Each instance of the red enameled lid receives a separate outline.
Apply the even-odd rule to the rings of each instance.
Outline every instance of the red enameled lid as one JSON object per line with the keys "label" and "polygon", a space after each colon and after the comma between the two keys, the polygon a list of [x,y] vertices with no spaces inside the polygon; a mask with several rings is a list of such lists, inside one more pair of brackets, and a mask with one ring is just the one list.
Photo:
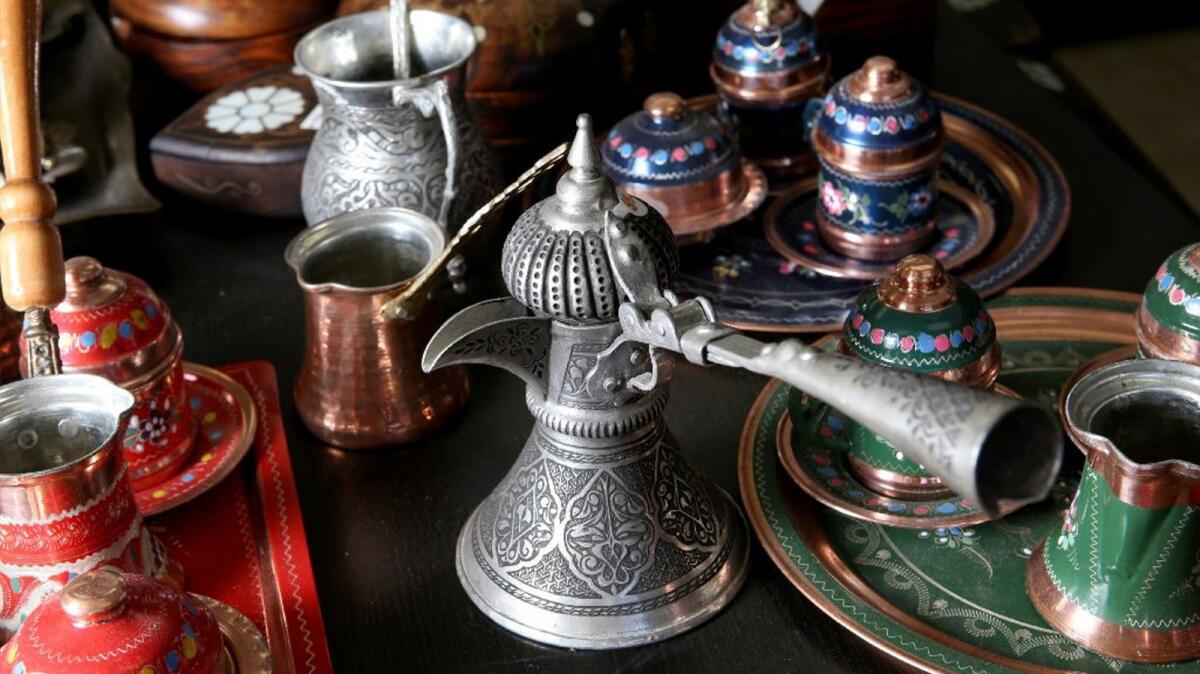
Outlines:
{"label": "red enameled lid", "polygon": [[153,370],[172,353],[179,338],[178,328],[174,325],[168,308],[144,281],[132,275],[104,267],[93,257],[75,257],[66,262],[66,299],[51,311],[52,319],[60,332],[59,341],[64,371],[103,375],[119,384],[127,384],[132,380]]}
{"label": "red enameled lid", "polygon": [[205,605],[147,577],[108,570],[97,570],[79,576],[70,582],[55,599],[48,600],[33,611],[13,638],[0,651],[0,674],[98,674],[215,674],[221,658],[223,640],[216,619]]}

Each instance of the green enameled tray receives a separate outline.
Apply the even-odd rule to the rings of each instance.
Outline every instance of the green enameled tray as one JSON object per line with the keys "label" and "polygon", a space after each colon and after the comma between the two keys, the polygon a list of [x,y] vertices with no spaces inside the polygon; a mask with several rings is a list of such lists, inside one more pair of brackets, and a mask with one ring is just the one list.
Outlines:
{"label": "green enameled tray", "polygon": [[[788,424],[788,386],[774,380],[761,392],[744,427],[739,456],[739,482],[747,512],[759,539],[777,566],[806,597],[846,628],[895,659],[924,671],[980,674],[1005,671],[1131,674],[1146,672],[1200,672],[1200,662],[1155,666],[1117,661],[1086,651],[1047,626],[1028,601],[1024,586],[1026,562],[1037,541],[1061,526],[1060,514],[1073,494],[1083,460],[1078,452],[1066,451],[1064,469],[1050,499],[993,522],[976,526],[925,530],[889,528],[842,516],[817,504],[793,483],[778,462],[777,451],[792,440],[780,433]],[[1004,359],[1000,381],[1025,397],[1055,406],[1063,384],[1080,364],[1106,351],[1134,343],[1132,316],[1138,296],[1092,289],[1033,289],[1014,290],[987,303],[998,327]]]}

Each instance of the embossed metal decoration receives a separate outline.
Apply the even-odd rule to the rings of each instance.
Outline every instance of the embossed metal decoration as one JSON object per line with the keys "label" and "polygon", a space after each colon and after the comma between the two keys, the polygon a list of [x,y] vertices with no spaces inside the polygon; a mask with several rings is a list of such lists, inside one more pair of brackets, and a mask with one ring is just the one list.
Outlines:
{"label": "embossed metal decoration", "polygon": [[466,64],[477,47],[474,35],[466,21],[444,14],[421,10],[412,12],[414,77],[396,80],[391,69],[391,41],[387,10],[350,15],[324,24],[305,36],[296,47],[296,64],[311,78],[322,107],[322,123],[313,140],[305,166],[302,183],[303,210],[308,224],[315,224],[342,213],[369,208],[399,206],[422,212],[452,231],[502,187],[498,158],[467,108],[463,92]]}
{"label": "embossed metal decoration", "polygon": [[[559,183],[558,193],[522,214],[505,243],[502,264],[504,279],[514,298],[481,302],[450,319],[428,345],[425,369],[466,362],[495,364],[521,377],[527,384],[526,403],[538,421],[513,469],[473,514],[460,535],[457,556],[458,574],[472,600],[493,620],[526,637],[551,644],[581,648],[613,648],[651,642],[679,633],[711,617],[733,597],[745,579],[748,561],[747,529],[733,500],[691,466],[660,418],[668,396],[663,386],[645,392],[628,389],[628,379],[647,368],[649,353],[638,346],[609,361],[600,360],[622,331],[616,316],[622,297],[606,253],[601,224],[606,210],[620,206],[611,182],[602,174],[589,123],[582,123],[569,158],[573,168]],[[648,238],[657,283],[670,286],[678,264],[672,232],[658,213],[631,199],[625,222]]]}
{"label": "embossed metal decoration", "polygon": [[602,171],[588,116],[582,116],[568,159],[572,169],[558,182],[557,193],[521,215],[507,238],[500,267],[512,298],[486,301],[465,309],[447,321],[429,343],[422,364],[426,370],[457,363],[486,363],[509,370],[527,382],[526,402],[537,422],[514,467],[467,521],[456,549],[459,577],[472,600],[495,622],[533,640],[577,648],[615,648],[657,641],[696,626],[723,608],[746,577],[747,549],[745,523],[731,499],[689,465],[661,418],[676,353],[699,365],[722,364],[785,379],[856,418],[990,512],[1002,502],[1024,503],[1045,497],[1061,460],[1063,440],[1052,415],[1040,407],[990,393],[813,350],[794,340],[765,345],[716,322],[710,303],[701,298],[681,301],[670,291],[678,271],[678,256],[669,228],[658,213],[633,196],[619,197]]}

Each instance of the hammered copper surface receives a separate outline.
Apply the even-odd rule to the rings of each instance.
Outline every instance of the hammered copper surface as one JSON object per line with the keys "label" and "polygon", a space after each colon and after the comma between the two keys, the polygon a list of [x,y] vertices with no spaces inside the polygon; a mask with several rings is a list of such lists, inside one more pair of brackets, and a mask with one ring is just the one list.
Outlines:
{"label": "hammered copper surface", "polygon": [[307,428],[320,439],[340,448],[355,449],[415,441],[442,425],[466,403],[468,386],[465,370],[456,367],[425,374],[420,369],[421,352],[441,320],[431,306],[411,321],[382,319],[378,314],[393,293],[306,292],[306,346],[303,364],[295,385],[295,403]]}

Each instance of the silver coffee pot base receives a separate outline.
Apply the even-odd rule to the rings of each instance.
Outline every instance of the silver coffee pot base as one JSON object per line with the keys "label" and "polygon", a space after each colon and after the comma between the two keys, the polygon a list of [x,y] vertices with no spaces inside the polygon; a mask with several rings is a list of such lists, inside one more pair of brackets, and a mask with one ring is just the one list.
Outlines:
{"label": "silver coffee pot base", "polygon": [[749,550],[746,523],[734,500],[713,485],[710,490],[720,495],[718,510],[723,511],[723,528],[727,537],[712,564],[700,564],[674,581],[648,592],[624,595],[619,602],[611,603],[611,598],[592,600],[572,598],[514,581],[511,576],[481,563],[474,538],[479,530],[480,513],[489,505],[486,501],[474,512],[461,532],[457,545],[456,568],[461,583],[472,601],[489,618],[506,629],[528,639],[549,645],[577,649],[612,649],[642,645],[666,639],[694,628],[715,616],[734,598],[746,579],[749,563]]}

